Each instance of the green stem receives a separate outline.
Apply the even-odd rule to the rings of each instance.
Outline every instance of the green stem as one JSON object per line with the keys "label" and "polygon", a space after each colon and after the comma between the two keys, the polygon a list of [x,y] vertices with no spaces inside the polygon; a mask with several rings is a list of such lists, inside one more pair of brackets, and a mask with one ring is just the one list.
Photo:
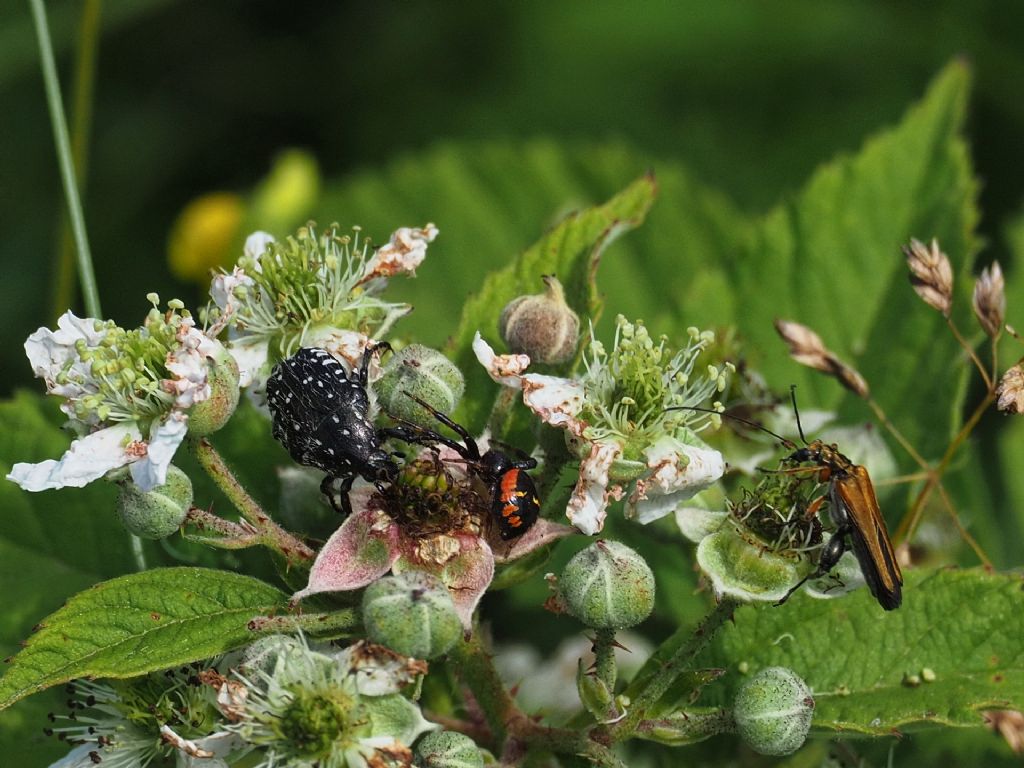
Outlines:
{"label": "green stem", "polygon": [[277,551],[286,561],[289,566],[307,567],[316,555],[306,544],[275,523],[256,501],[247,492],[210,442],[204,438],[190,438],[189,444],[199,463],[241,514],[259,533],[263,544]]}
{"label": "green stem", "polygon": [[502,745],[506,738],[509,722],[517,717],[522,717],[514,701],[502,682],[493,663],[493,658],[482,645],[479,628],[475,628],[470,639],[463,638],[451,652],[451,658],[459,676],[469,688],[477,702],[490,729],[496,745]]}
{"label": "green stem", "polygon": [[[101,0],[85,0],[79,25],[77,51],[74,68],[74,82],[72,87],[71,134],[71,149],[78,190],[84,189],[88,162],[88,147],[91,130],[92,110],[96,65],[100,36]],[[58,247],[55,257],[51,317],[57,318],[74,302],[75,260],[75,241],[67,214],[61,216],[61,223]]]}
{"label": "green stem", "polygon": [[342,609],[335,612],[303,614],[293,614],[277,616],[262,616],[252,619],[249,624],[249,629],[255,633],[266,634],[289,634],[301,631],[315,637],[330,636],[335,637],[341,634],[350,635],[361,626],[360,612],[356,609]]}
{"label": "green stem", "polygon": [[597,629],[593,647],[595,655],[595,672],[597,676],[605,685],[610,693],[614,695],[614,690],[617,679],[617,670],[614,652],[615,646],[615,629]]}
{"label": "green stem", "polygon": [[60,88],[43,0],[30,0],[40,50],[43,75],[51,122],[68,210],[78,252],[78,269],[87,316],[101,318],[102,313],[86,231],[84,217],[75,177],[74,166],[68,135],[66,120],[61,99]]}
{"label": "green stem", "polygon": [[738,603],[734,600],[725,596],[702,622],[686,643],[681,645],[659,671],[633,699],[626,716],[608,729],[611,742],[621,741],[634,735],[641,721],[645,719],[648,713],[678,678],[689,669],[693,660],[725,622],[731,619]]}

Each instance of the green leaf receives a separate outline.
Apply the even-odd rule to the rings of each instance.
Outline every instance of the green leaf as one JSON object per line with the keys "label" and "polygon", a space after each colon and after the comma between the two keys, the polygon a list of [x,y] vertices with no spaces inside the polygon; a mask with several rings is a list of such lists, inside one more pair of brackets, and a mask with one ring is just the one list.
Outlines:
{"label": "green leaf", "polygon": [[[926,241],[936,236],[961,275],[965,274],[979,244],[972,232],[979,216],[974,203],[978,187],[972,176],[968,150],[961,136],[969,82],[967,67],[957,61],[938,75],[922,102],[910,109],[900,124],[868,141],[857,155],[840,158],[820,168],[794,200],[780,205],[762,220],[751,243],[733,260],[737,305],[743,308],[736,320],[751,349],[762,352],[757,365],[776,389],[794,381],[800,385],[801,402],[808,407],[837,407],[848,420],[868,417],[864,404],[831,381],[790,361],[771,324],[777,315],[810,325],[837,354],[860,371],[875,388],[873,393],[908,438],[928,457],[944,449],[960,418],[958,407],[963,395],[958,383],[966,372],[961,351],[946,328],[942,317],[922,302],[911,289],[900,247],[913,236]],[[962,284],[954,317],[964,321],[970,314],[967,286]]]}
{"label": "green leaf", "polygon": [[696,662],[697,667],[724,667],[727,671],[720,684],[709,688],[700,703],[730,703],[743,679],[740,665],[748,675],[770,666],[790,667],[808,683],[816,696],[814,727],[821,731],[879,735],[931,725],[980,726],[982,709],[1024,709],[1024,585],[1020,577],[975,570],[912,571],[907,575],[902,608],[884,613],[865,588],[840,599],[823,601],[798,595],[781,607],[748,605],[737,609],[733,624],[726,625]]}
{"label": "green leaf", "polygon": [[[596,318],[601,305],[595,281],[596,270],[605,249],[618,235],[640,225],[654,201],[656,190],[654,179],[649,175],[639,179],[603,205],[572,213],[509,265],[490,274],[479,291],[465,303],[459,327],[448,346],[449,352],[466,377],[467,391],[487,391],[489,377],[477,362],[471,346],[475,333],[480,331],[494,343],[493,332],[503,307],[516,296],[539,292],[541,274],[555,274],[564,286],[568,304],[583,318]],[[477,425],[483,420],[485,400],[467,400],[467,421]]]}
{"label": "green leaf", "polygon": [[69,599],[66,605],[45,619],[11,662],[11,667],[0,681],[0,709],[45,688],[80,677],[126,678],[221,654],[252,640],[247,624],[253,617],[285,607],[287,596],[271,586],[250,577],[229,572],[194,568],[169,568],[128,575],[102,583]]}

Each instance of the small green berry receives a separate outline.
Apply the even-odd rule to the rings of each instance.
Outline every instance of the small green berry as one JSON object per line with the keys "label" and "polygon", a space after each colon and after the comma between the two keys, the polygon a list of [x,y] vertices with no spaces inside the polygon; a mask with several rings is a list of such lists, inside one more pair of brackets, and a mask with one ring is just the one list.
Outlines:
{"label": "small green berry", "polygon": [[156,487],[148,492],[144,492],[130,480],[124,481],[118,496],[117,507],[122,523],[128,531],[141,538],[156,540],[169,536],[178,530],[184,521],[193,499],[192,483],[187,475],[174,465],[169,465],[165,484]]}
{"label": "small green berry", "polygon": [[386,362],[381,378],[373,385],[381,406],[393,418],[406,420],[429,428],[437,427],[436,419],[419,404],[410,399],[409,394],[418,397],[439,411],[447,414],[453,411],[464,393],[464,378],[460,370],[439,351],[417,344],[413,344],[399,351]]}
{"label": "small green berry", "polygon": [[814,701],[811,691],[805,682],[792,670],[782,667],[771,667],[762,670],[749,679],[740,689],[734,702],[734,716],[739,734],[750,747],[761,754],[773,756],[784,756],[795,752],[805,741],[810,728],[814,707]]}
{"label": "small green berry", "polygon": [[554,275],[542,277],[547,287],[545,294],[519,296],[505,306],[499,318],[499,332],[511,352],[527,354],[534,363],[552,364],[566,362],[575,354],[579,337],[579,317],[566,303],[562,286]]}
{"label": "small green berry", "polygon": [[590,627],[597,628],[623,629],[639,624],[653,611],[655,592],[655,579],[650,567],[638,553],[619,542],[599,540],[574,556],[566,566],[558,582],[559,593],[569,613]]}
{"label": "small green berry", "polygon": [[415,752],[416,758],[415,765],[419,768],[482,768],[484,761],[480,748],[467,736],[453,731],[436,731],[426,734],[417,744]]}
{"label": "small green berry", "polygon": [[216,432],[226,424],[236,409],[239,399],[239,369],[237,363],[222,345],[217,343],[217,353],[207,359],[208,381],[211,388],[211,395],[206,399],[193,405],[189,412],[188,428],[192,435],[205,436]]}
{"label": "small green berry", "polygon": [[422,572],[411,571],[380,579],[369,586],[364,593],[362,606],[365,629],[371,641],[388,647],[400,654],[420,659],[432,659],[444,654],[453,647],[462,634],[462,625],[451,596],[446,587],[434,576]]}

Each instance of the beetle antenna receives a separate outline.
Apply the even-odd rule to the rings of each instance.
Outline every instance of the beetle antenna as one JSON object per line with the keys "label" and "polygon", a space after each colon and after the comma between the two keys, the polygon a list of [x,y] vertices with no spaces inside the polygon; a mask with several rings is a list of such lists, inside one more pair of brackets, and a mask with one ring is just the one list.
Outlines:
{"label": "beetle antenna", "polygon": [[796,448],[796,445],[790,440],[769,429],[762,424],[742,417],[708,408],[692,406],[675,406],[664,409],[667,411],[676,410],[689,410],[717,415],[725,417],[746,425],[758,430],[766,433],[778,440],[785,448]]}
{"label": "beetle antenna", "polygon": [[799,411],[797,405],[795,390],[796,390],[796,385],[792,384],[790,388],[791,399],[796,420],[799,435],[804,444],[808,446],[808,441],[807,441],[802,428]]}

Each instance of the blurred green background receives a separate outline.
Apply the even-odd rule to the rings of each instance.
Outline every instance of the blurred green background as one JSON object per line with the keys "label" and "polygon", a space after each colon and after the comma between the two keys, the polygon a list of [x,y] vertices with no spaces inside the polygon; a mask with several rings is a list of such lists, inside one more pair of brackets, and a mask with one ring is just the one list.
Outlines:
{"label": "blurred green background", "polygon": [[[166,238],[177,213],[198,195],[217,189],[244,193],[265,176],[282,148],[305,147],[316,159],[327,182],[387,164],[445,141],[549,137],[565,142],[614,142],[634,149],[652,164],[681,162],[703,183],[723,191],[745,212],[758,213],[800,186],[815,166],[841,151],[853,151],[871,131],[893,122],[951,57],[965,56],[975,76],[969,131],[977,171],[982,181],[982,231],[1001,257],[1001,224],[1024,198],[1024,179],[1018,171],[1024,110],[1018,87],[1024,79],[1024,9],[998,2],[622,3],[618,2],[372,3],[173,2],[169,0],[105,0],[84,203],[105,314],[132,326],[141,319],[149,289],[199,304],[199,289],[173,280],[166,262]],[[15,2],[0,7],[0,106],[5,117],[0,152],[0,266],[0,323],[6,329],[0,355],[6,392],[31,380],[19,343],[32,330],[52,320],[53,264],[62,199],[28,4]],[[49,12],[66,89],[82,2],[49,2]],[[474,263],[472,252],[444,252],[445,221],[438,222],[443,234],[437,245],[451,271],[466,273],[466,290],[476,285],[488,265]],[[506,246],[510,256],[535,239],[547,221]],[[425,305],[423,298],[434,341],[450,332]],[[321,212],[349,225],[346,210]],[[416,303],[418,287],[412,282],[401,289]]]}
{"label": "blurred green background", "polygon": [[[304,148],[319,166],[323,193],[294,219],[272,227],[279,236],[309,216],[364,226],[375,238],[434,219],[442,232],[417,280],[397,280],[388,295],[416,304],[416,317],[397,328],[437,345],[455,331],[463,299],[491,271],[534,242],[569,207],[602,202],[650,167],[666,192],[645,226],[621,241],[603,264],[599,286],[613,294],[604,322],[617,312],[665,321],[655,331],[744,317],[744,307],[724,306],[720,318],[688,311],[683,297],[714,297],[721,263],[701,274],[643,275],[643,254],[687,249],[694,254],[723,252],[746,236],[745,224],[796,194],[816,168],[899,121],[940,70],[956,57],[968,62],[973,82],[966,131],[979,188],[984,262],[999,257],[1013,284],[1012,223],[1020,221],[1024,124],[1024,7],[1004,2],[693,2],[309,3],[104,0],[84,205],[105,315],[130,328],[142,321],[149,290],[202,307],[206,296],[197,283],[175,279],[167,259],[168,234],[185,206],[210,191],[232,192],[250,203],[283,149]],[[25,385],[38,392],[20,345],[30,332],[55,320],[54,277],[63,204],[33,30],[26,2],[0,5],[0,266],[1,364],[5,373],[1,395]],[[16,605],[8,645],[72,592],[131,568],[115,527],[81,547],[81,530],[61,527],[62,544],[41,523],[29,532],[30,503],[83,517],[109,506],[109,489],[92,488],[84,495],[29,497],[10,487],[5,538],[25,552],[46,552],[35,570],[0,559],[0,581],[14,594],[38,593]],[[969,518],[998,566],[1019,565],[1024,527],[1016,448],[1001,461],[991,415],[962,476]],[[693,598],[694,574],[677,569],[678,543],[659,540],[657,530],[613,523],[611,530],[661,563],[655,636],[698,618],[704,597]],[[248,417],[219,442],[264,499],[276,498],[273,468],[282,452],[246,464],[255,444],[270,445],[264,422]],[[840,394],[834,383],[803,376],[778,342],[748,349],[757,364],[772,360],[777,390],[800,377],[805,404],[836,406]],[[83,2],[48,2],[67,105]],[[20,458],[25,434],[44,436],[43,420],[24,416],[4,439]],[[538,599],[494,596],[511,628]],[[797,287],[845,284],[840,270],[810,276]],[[33,729],[43,716],[27,706],[3,716]],[[829,295],[819,290],[799,319],[810,321]],[[927,402],[897,413],[904,428],[927,410]],[[37,575],[44,572],[60,587],[43,596]],[[863,337],[826,339],[845,353]],[[1001,446],[1024,444],[1015,421]],[[698,200],[700,210],[673,210],[671,200]],[[47,453],[55,456],[63,442],[45,432]],[[909,394],[884,379],[896,404]],[[89,561],[58,565],[85,548]],[[1020,305],[1011,302],[1008,318],[1021,324]],[[957,266],[976,253],[950,252]],[[902,300],[912,300],[901,273]],[[893,523],[902,504],[887,506]]]}

